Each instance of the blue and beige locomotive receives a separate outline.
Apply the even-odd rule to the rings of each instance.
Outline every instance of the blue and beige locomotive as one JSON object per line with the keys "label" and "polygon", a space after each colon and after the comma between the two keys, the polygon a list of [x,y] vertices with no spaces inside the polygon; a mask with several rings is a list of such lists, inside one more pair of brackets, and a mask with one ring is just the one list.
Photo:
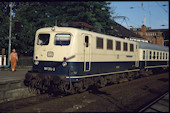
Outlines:
{"label": "blue and beige locomotive", "polygon": [[141,42],[137,42],[123,39],[118,37],[106,35],[99,33],[94,32],[70,27],[58,27],[56,26],[52,27],[42,28],[37,31],[35,37],[34,49],[33,62],[34,62],[32,70],[27,73],[25,77],[25,84],[33,88],[39,89],[41,91],[53,90],[54,92],[58,91],[62,91],[68,93],[82,92],[88,89],[88,87],[93,85],[97,86],[102,87],[110,83],[116,83],[127,80],[131,80],[140,76],[146,76],[152,73],[152,70],[156,68],[165,68],[169,67],[169,49],[170,48],[153,44]]}

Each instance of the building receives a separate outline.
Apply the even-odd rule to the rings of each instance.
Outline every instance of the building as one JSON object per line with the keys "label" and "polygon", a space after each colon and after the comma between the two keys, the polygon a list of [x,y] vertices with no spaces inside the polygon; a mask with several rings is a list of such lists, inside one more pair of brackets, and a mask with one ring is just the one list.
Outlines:
{"label": "building", "polygon": [[132,29],[131,30],[142,37],[147,40],[149,40],[149,42],[155,44],[165,46],[163,45],[168,46],[169,46],[169,29],[151,29],[149,26],[148,28],[144,25],[143,24],[141,28],[137,28],[136,30]]}
{"label": "building", "polygon": [[112,26],[111,25],[111,30],[112,28],[115,32],[114,36],[115,34],[115,36],[127,39],[137,41],[147,42],[148,44],[149,40],[145,39],[140,35],[137,34],[130,30],[115,22],[116,25]]}

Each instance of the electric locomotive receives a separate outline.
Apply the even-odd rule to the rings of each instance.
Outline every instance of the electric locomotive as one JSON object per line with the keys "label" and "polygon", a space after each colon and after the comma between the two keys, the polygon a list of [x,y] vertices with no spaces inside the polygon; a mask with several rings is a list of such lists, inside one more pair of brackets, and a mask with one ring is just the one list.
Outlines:
{"label": "electric locomotive", "polygon": [[[148,69],[152,68],[161,67],[169,67],[169,51],[168,53],[169,48],[165,47],[159,47],[152,44],[145,43],[132,41],[123,39],[116,37],[90,31],[69,27],[61,27],[53,26],[55,27],[42,28],[37,31],[35,36],[34,51],[33,62],[34,62],[32,70],[28,72],[25,76],[25,84],[31,88],[35,88],[41,91],[53,90],[54,92],[58,91],[62,91],[68,93],[82,92],[88,89],[88,87],[92,85],[96,85],[102,87],[109,83],[117,83],[121,80],[131,80],[138,77],[143,73],[147,73]],[[152,45],[152,47],[148,46]]]}

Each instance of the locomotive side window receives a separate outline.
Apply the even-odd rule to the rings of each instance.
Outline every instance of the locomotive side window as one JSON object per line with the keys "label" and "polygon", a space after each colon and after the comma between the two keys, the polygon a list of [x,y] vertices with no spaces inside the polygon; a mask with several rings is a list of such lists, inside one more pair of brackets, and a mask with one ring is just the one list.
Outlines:
{"label": "locomotive side window", "polygon": [[109,50],[113,50],[113,40],[107,39],[107,49]]}
{"label": "locomotive side window", "polygon": [[145,59],[145,51],[143,51],[143,59]]}
{"label": "locomotive side window", "polygon": [[85,36],[85,44],[87,48],[89,44],[89,37],[87,36]]}
{"label": "locomotive side window", "polygon": [[130,44],[130,51],[133,52],[134,50],[134,45],[132,44]]}
{"label": "locomotive side window", "polygon": [[69,45],[70,43],[71,35],[69,34],[56,34],[54,40],[54,44],[57,45],[62,45],[60,46],[65,45]]}
{"label": "locomotive side window", "polygon": [[128,49],[127,43],[124,42],[123,45],[123,51],[127,51]]}
{"label": "locomotive side window", "polygon": [[96,44],[96,48],[99,49],[103,49],[103,38],[96,37],[96,41],[97,39]]}
{"label": "locomotive side window", "polygon": [[116,41],[116,50],[121,50],[121,42],[120,41]]}
{"label": "locomotive side window", "polygon": [[38,36],[37,45],[48,45],[50,36],[50,34],[39,34]]}

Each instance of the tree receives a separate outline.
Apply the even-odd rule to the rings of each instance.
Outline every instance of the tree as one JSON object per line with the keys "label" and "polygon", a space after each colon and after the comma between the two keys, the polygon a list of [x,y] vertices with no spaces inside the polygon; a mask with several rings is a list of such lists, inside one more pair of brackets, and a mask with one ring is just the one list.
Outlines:
{"label": "tree", "polygon": [[[106,33],[111,35],[113,34],[113,30],[109,29],[112,27],[109,27],[115,23],[110,19],[111,17],[110,8],[108,5],[111,3],[104,1],[105,2],[90,1],[88,2],[15,2],[15,4],[13,8],[13,14],[12,18],[13,22],[13,25],[14,26],[14,22],[18,21],[21,25],[21,32],[17,33],[15,32],[14,27],[13,27],[12,28],[12,36],[17,38],[16,40],[12,40],[12,48],[16,48],[18,53],[24,55],[28,55],[32,56],[34,47],[34,42],[35,34],[38,29],[43,27],[54,26],[56,22],[58,23],[79,22],[85,22],[91,25],[95,28],[100,28],[105,29]],[[0,48],[4,47],[8,50],[8,40],[4,37],[8,37],[9,21],[9,3],[3,2],[0,6],[0,20],[1,24],[0,29],[1,27],[0,36],[1,43]]]}
{"label": "tree", "polygon": [[[7,39],[9,35],[9,13],[10,11],[9,2],[1,2],[0,7],[0,25],[1,23],[0,28],[0,51],[1,53],[1,49],[4,48],[6,49],[4,50],[8,50],[8,39]],[[4,51],[7,53],[5,53],[7,56],[8,51]]]}

